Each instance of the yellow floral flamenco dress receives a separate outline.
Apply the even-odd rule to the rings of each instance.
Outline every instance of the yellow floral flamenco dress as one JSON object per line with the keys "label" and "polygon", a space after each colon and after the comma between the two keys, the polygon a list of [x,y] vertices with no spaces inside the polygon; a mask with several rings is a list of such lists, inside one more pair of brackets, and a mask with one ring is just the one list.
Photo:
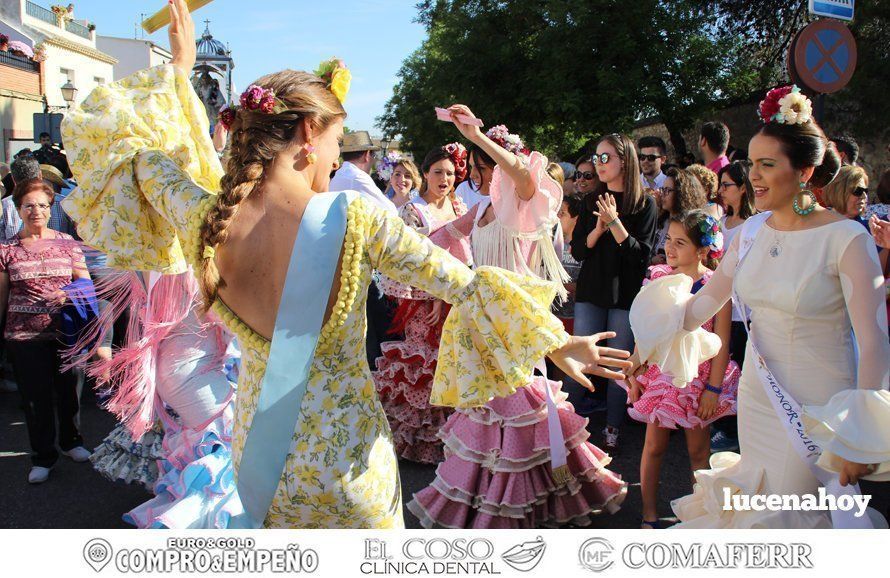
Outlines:
{"label": "yellow floral flamenco dress", "polygon": [[[542,356],[566,343],[568,337],[559,321],[549,311],[557,285],[494,268],[471,270],[394,217],[353,196],[348,206],[340,289],[333,313],[322,329],[302,401],[288,456],[263,527],[338,528],[396,528],[404,526],[398,470],[388,422],[373,384],[364,352],[366,292],[374,268],[395,280],[424,290],[453,305],[443,329],[442,350],[431,395],[431,404],[465,408],[481,406],[494,397],[507,396],[531,381],[533,367]],[[63,133],[74,173],[80,185],[65,201],[65,209],[78,223],[84,241],[108,254],[112,267],[178,273],[199,262],[199,226],[215,201],[222,170],[210,140],[206,113],[185,75],[168,65],[141,71],[121,81],[97,88],[64,122]],[[253,418],[271,344],[238,319],[220,300],[211,306],[242,343],[242,372],[238,383],[232,452],[236,478],[245,442]]]}

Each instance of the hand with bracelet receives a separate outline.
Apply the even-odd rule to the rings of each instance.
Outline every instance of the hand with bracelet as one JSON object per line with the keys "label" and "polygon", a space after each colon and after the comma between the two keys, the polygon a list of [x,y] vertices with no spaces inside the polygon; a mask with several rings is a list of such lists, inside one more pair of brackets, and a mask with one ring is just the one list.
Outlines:
{"label": "hand with bracelet", "polygon": [[706,421],[712,417],[716,411],[719,399],[719,395],[722,390],[722,384],[715,385],[709,384],[703,389],[699,402],[699,406],[697,411],[697,415],[701,420]]}
{"label": "hand with bracelet", "polygon": [[599,211],[594,213],[604,222],[604,226],[611,231],[615,241],[619,244],[623,242],[630,236],[621,222],[618,212],[616,199],[610,192],[599,196],[596,202]]}

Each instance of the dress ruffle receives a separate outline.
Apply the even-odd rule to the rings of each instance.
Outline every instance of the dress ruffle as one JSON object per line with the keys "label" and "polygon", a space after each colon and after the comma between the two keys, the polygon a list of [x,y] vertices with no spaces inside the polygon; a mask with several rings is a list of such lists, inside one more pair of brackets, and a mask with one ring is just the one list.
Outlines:
{"label": "dress ruffle", "polygon": [[234,478],[231,450],[233,419],[233,411],[231,403],[219,416],[206,427],[200,430],[184,428],[166,435],[163,444],[165,458],[158,462],[159,477],[154,489],[156,497],[126,513],[122,519],[140,529],[153,528],[181,529],[186,528],[226,529],[231,519],[244,511],[239,499]]}
{"label": "dress ruffle", "polygon": [[427,325],[423,319],[431,310],[433,302],[420,302],[405,327],[405,340],[381,343],[382,356],[376,360],[377,370],[373,374],[375,384],[392,431],[394,447],[400,457],[413,461],[432,464],[441,462],[444,458],[442,441],[438,437],[439,431],[453,411],[449,408],[430,405],[429,400],[437,363],[438,345],[444,318],[434,328]]}
{"label": "dress ruffle", "polygon": [[164,431],[159,427],[148,429],[139,441],[134,441],[128,429],[122,424],[118,424],[92,453],[90,460],[95,470],[111,481],[122,481],[126,483],[139,483],[151,492],[158,478],[158,469],[157,462],[163,455],[162,443],[164,438]]}
{"label": "dress ruffle", "polygon": [[[765,486],[765,471],[761,468],[745,468],[740,455],[733,452],[719,452],[710,457],[710,469],[696,471],[693,493],[672,501],[671,505],[680,522],[671,528],[688,529],[819,529],[832,527],[831,517],[827,511],[801,511],[786,509],[776,511],[734,510],[724,510],[726,487],[731,495],[750,496],[767,493]],[[866,512],[875,528],[887,528],[887,521],[871,507]]]}
{"label": "dress ruffle", "polygon": [[803,407],[803,424],[807,434],[824,450],[817,464],[830,471],[840,472],[840,458],[857,463],[878,465],[877,470],[862,479],[877,481],[890,481],[890,390],[849,389],[840,392],[831,397],[825,405]]}
{"label": "dress ruffle", "polygon": [[534,367],[545,355],[565,344],[569,339],[561,322],[548,311],[557,292],[557,283],[525,276],[494,267],[480,267],[461,300],[454,302],[443,329],[434,384],[430,404],[465,408],[483,405],[494,397],[506,397],[531,381]]}
{"label": "dress ruffle", "polygon": [[[408,507],[424,527],[469,528],[529,528],[564,524],[589,525],[591,514],[617,511],[626,496],[626,483],[617,475],[606,468],[611,458],[588,441],[587,419],[576,415],[557,384],[538,377],[509,397],[495,399],[484,407],[455,412],[439,433],[445,444],[446,459],[438,466],[436,479],[431,485],[415,495]],[[549,386],[554,394],[566,443],[568,466],[573,476],[568,484],[560,486],[553,479],[547,423],[546,393],[544,388]]]}
{"label": "dress ruffle", "polygon": [[[721,392],[718,397],[717,408],[714,414],[707,420],[703,420],[697,416],[700,400],[710,374],[710,360],[700,366],[699,375],[684,388],[679,388],[674,385],[673,378],[661,372],[658,366],[650,366],[647,372],[636,379],[645,389],[639,400],[628,409],[628,415],[640,422],[656,424],[661,427],[673,429],[702,427],[728,415],[735,415],[737,408],[737,399],[740,371],[736,362],[730,361],[726,369]],[[618,384],[628,390],[627,383],[621,380]]]}
{"label": "dress ruffle", "polygon": [[700,328],[690,332],[683,328],[686,304],[691,298],[692,279],[686,275],[676,274],[658,278],[643,286],[631,306],[629,319],[642,362],[659,366],[665,374],[673,376],[675,386],[684,387],[698,375],[698,368],[701,363],[716,356],[722,343],[717,335]]}

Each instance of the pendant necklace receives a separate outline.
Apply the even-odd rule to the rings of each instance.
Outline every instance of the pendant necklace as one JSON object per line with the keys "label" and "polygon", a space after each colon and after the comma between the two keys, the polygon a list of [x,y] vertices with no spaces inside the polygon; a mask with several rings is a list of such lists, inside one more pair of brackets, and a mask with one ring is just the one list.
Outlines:
{"label": "pendant necklace", "polygon": [[782,250],[781,237],[777,231],[773,228],[773,243],[769,250],[769,255],[773,258],[777,258],[781,254]]}

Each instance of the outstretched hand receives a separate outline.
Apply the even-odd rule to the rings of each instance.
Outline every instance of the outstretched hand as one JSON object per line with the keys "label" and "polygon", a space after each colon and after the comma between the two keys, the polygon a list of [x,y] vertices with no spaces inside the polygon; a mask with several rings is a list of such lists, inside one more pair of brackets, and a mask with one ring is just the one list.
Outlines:
{"label": "outstretched hand", "polygon": [[589,336],[572,336],[564,346],[552,352],[548,356],[564,373],[588,389],[593,391],[594,387],[585,374],[590,374],[616,380],[622,380],[626,377],[624,372],[632,368],[632,363],[628,360],[630,353],[626,351],[595,345],[601,340],[615,338],[616,332],[605,332]]}
{"label": "outstretched hand", "polygon": [[196,61],[196,53],[195,30],[186,0],[169,0],[169,5],[171,20],[168,30],[170,47],[173,56],[171,62],[177,68],[187,74],[191,73]]}

